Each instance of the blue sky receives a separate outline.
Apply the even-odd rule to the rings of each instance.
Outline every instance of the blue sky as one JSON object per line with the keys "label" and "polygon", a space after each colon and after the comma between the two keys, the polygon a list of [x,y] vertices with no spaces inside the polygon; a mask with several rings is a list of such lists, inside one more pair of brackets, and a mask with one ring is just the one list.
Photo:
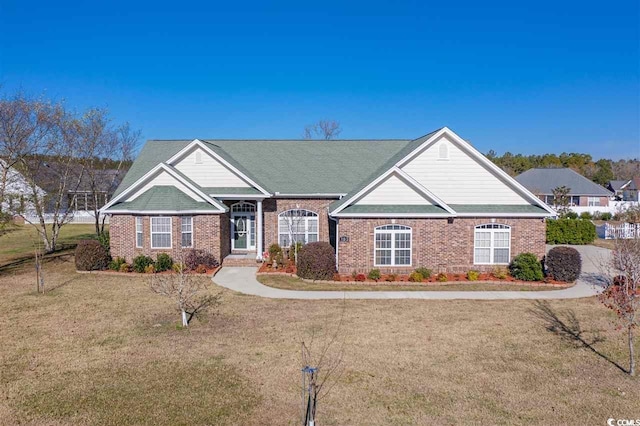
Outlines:
{"label": "blue sky", "polygon": [[445,124],[484,152],[493,149],[500,153],[587,152],[598,158],[640,158],[640,13],[637,1],[435,2],[420,1],[224,2],[33,2],[0,0],[0,81],[7,92],[20,88],[34,95],[43,93],[79,109],[91,106],[108,107],[115,120],[132,122],[148,138],[300,138],[305,125],[326,117],[340,121],[344,138],[415,138]]}

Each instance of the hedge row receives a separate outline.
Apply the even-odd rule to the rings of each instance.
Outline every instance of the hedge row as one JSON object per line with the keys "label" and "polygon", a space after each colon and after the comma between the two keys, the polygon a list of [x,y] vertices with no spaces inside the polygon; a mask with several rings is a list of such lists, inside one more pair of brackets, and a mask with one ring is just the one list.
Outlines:
{"label": "hedge row", "polygon": [[562,219],[548,219],[546,226],[546,240],[547,244],[567,244],[582,245],[592,243],[596,237],[596,229],[594,224],[588,220],[578,219],[560,218]]}

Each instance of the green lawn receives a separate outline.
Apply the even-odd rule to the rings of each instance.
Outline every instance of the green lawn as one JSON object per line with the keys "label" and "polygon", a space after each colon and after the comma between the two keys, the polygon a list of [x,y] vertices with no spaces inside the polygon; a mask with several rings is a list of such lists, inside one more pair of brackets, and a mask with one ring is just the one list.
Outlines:
{"label": "green lawn", "polygon": [[[0,231],[0,268],[8,264],[25,259],[30,259],[34,257],[34,250],[36,246],[42,246],[42,242],[35,228],[31,225],[11,225],[2,231]],[[59,244],[59,250],[64,251],[75,247],[78,241],[82,239],[95,238],[95,228],[93,224],[67,224],[60,229]]]}
{"label": "green lawn", "polygon": [[[207,314],[184,330],[176,326],[179,319],[173,302],[149,291],[149,276],[74,273],[72,256],[53,258],[43,266],[49,292],[44,295],[33,292],[35,277],[30,268],[17,269],[0,278],[0,425],[152,424],[157,425],[295,425],[300,424],[300,342],[313,334],[315,344],[322,342],[344,317],[335,342],[343,348],[342,371],[318,407],[319,425],[485,424],[490,425],[606,424],[607,418],[638,418],[639,380],[629,378],[618,366],[627,367],[626,336],[615,328],[613,313],[593,299],[551,301],[543,304],[524,300],[492,301],[441,301],[417,300],[335,301],[273,300],[243,295],[211,286],[211,292],[224,291],[219,315]],[[568,337],[570,329],[583,340]],[[326,356],[334,358],[338,353],[331,349]]]}

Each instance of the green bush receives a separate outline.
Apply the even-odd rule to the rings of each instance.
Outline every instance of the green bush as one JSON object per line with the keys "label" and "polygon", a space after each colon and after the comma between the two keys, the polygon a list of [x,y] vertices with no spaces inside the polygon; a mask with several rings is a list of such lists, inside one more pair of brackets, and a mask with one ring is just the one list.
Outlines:
{"label": "green bush", "polygon": [[276,243],[274,243],[269,246],[268,250],[269,254],[269,261],[272,262],[278,258],[278,257],[282,257],[282,249],[280,245]]}
{"label": "green bush", "polygon": [[610,221],[612,218],[613,217],[611,213],[607,212],[605,212],[600,215],[600,220],[606,221]]}
{"label": "green bush", "polygon": [[546,225],[546,240],[547,244],[569,244],[582,245],[592,243],[596,237],[596,230],[595,225],[590,221],[586,220],[568,219],[565,218],[561,219],[548,219]]}
{"label": "green bush", "polygon": [[419,267],[415,269],[415,272],[417,272],[421,274],[423,278],[424,279],[428,279],[430,278],[432,274],[432,270],[428,268],[424,267]]}
{"label": "green bush", "polygon": [[173,259],[166,253],[161,253],[157,255],[157,256],[155,264],[155,271],[160,272],[166,271],[172,269],[173,263]]}
{"label": "green bush", "polygon": [[299,253],[304,243],[300,242],[296,242],[294,245],[293,243],[289,249],[288,256],[288,257],[291,262],[295,262],[295,256],[296,252]]}
{"label": "green bush", "polygon": [[564,216],[564,218],[571,219],[576,219],[578,218],[578,214],[576,212],[572,211],[568,211]]}
{"label": "green bush", "polygon": [[313,242],[303,246],[298,254],[297,275],[303,278],[315,280],[331,280],[336,270],[336,266],[335,253],[333,247],[327,242]]}
{"label": "green bush", "polygon": [[107,251],[108,252],[110,252],[110,235],[108,231],[102,232],[104,233],[99,234],[97,239],[100,243]]}
{"label": "green bush", "polygon": [[474,270],[471,270],[467,272],[467,279],[470,281],[477,281],[479,278],[480,274],[479,272]]}
{"label": "green bush", "polygon": [[85,271],[102,270],[107,269],[110,261],[110,257],[108,251],[96,240],[80,240],[77,245],[75,253],[75,261],[76,269],[80,271]]}
{"label": "green bush", "polygon": [[372,280],[377,281],[381,278],[381,273],[379,269],[372,269],[368,274],[368,278]]}
{"label": "green bush", "polygon": [[593,219],[593,217],[590,212],[585,211],[580,214],[579,218],[585,220],[589,220]]}
{"label": "green bush", "polygon": [[514,278],[525,281],[541,281],[544,277],[541,263],[534,253],[522,253],[515,257],[509,266],[510,273]]}
{"label": "green bush", "polygon": [[108,266],[110,270],[119,271],[122,265],[126,263],[125,259],[121,257],[117,257],[111,261]]}
{"label": "green bush", "polygon": [[133,259],[132,267],[135,272],[140,273],[144,273],[147,266],[152,265],[154,263],[152,258],[148,256],[143,255],[139,255]]}
{"label": "green bush", "polygon": [[562,246],[552,248],[545,257],[544,261],[546,269],[547,275],[558,281],[571,282],[576,281],[581,272],[581,265],[582,263],[580,254],[576,249],[571,247]]}

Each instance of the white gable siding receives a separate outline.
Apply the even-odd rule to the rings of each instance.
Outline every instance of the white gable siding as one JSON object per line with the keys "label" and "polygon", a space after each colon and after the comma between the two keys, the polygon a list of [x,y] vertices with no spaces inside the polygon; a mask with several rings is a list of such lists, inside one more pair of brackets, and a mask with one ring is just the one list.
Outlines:
{"label": "white gable siding", "polygon": [[251,186],[226,167],[217,160],[197,147],[181,159],[173,166],[201,187],[249,187]]}
{"label": "white gable siding", "polygon": [[355,203],[357,205],[431,205],[432,203],[426,199],[419,193],[395,175],[390,175],[387,179],[380,183]]}
{"label": "white gable siding", "polygon": [[[447,204],[503,204],[514,205],[531,204],[523,197],[466,153],[455,144],[443,137],[404,166],[401,169],[408,174],[422,185]],[[448,159],[441,159],[440,155],[444,150],[440,151],[440,146],[444,143],[448,145]]]}
{"label": "white gable siding", "polygon": [[139,196],[143,194],[149,189],[155,186],[173,186],[180,190],[193,199],[200,202],[204,202],[204,200],[190,189],[176,179],[165,171],[162,170],[146,184],[132,195],[124,201],[131,201],[135,199]]}

